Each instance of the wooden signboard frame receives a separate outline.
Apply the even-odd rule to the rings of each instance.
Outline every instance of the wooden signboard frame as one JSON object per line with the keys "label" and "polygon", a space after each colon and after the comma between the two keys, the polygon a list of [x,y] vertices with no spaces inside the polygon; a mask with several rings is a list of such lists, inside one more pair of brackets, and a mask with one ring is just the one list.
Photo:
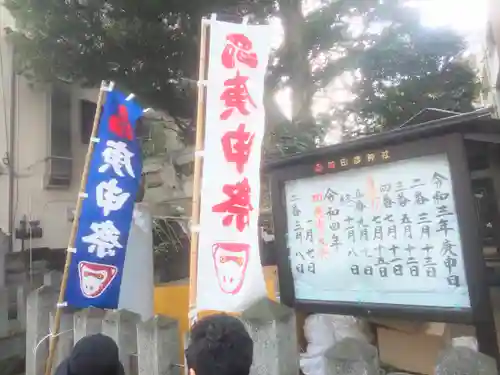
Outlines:
{"label": "wooden signboard frame", "polygon": [[[410,320],[458,323],[474,325],[481,351],[495,358],[499,357],[495,329],[486,276],[477,216],[468,167],[464,136],[460,132],[412,141],[400,142],[370,142],[367,138],[362,142],[352,142],[352,148],[348,144],[338,148],[332,147],[329,152],[318,153],[317,157],[309,154],[301,160],[300,156],[291,163],[284,163],[267,169],[271,182],[271,190],[281,302],[298,310],[313,313],[328,313],[370,317],[391,317]],[[285,182],[293,180],[306,179],[320,175],[339,173],[343,171],[383,164],[436,154],[446,154],[449,164],[458,223],[462,246],[465,272],[471,307],[467,309],[402,305],[393,305],[378,303],[300,300],[295,298],[295,290],[287,245],[287,217],[285,203]]]}

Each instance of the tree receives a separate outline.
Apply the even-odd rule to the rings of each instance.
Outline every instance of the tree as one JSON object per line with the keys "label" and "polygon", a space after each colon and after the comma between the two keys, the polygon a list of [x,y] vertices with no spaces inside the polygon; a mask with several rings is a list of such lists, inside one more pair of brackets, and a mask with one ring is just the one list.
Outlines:
{"label": "tree", "polygon": [[[457,111],[469,111],[478,93],[478,86],[475,73],[461,58],[465,48],[464,40],[451,31],[443,29],[428,29],[422,26],[417,9],[408,8],[406,0],[341,0],[321,1],[317,8],[301,18],[301,0],[281,0],[279,7],[285,34],[285,42],[278,54],[282,57],[271,69],[276,76],[271,75],[269,85],[273,90],[287,83],[292,89],[292,105],[294,109],[290,123],[283,120],[274,123],[273,132],[276,137],[268,139],[268,148],[292,153],[316,146],[315,138],[323,132],[328,123],[350,124],[347,133],[373,132],[399,125],[427,106]],[[339,103],[334,103],[332,107],[323,109],[322,122],[311,121],[311,109],[314,96],[319,90],[328,89],[334,82],[346,76],[350,82],[346,88],[354,94],[355,100]],[[298,55],[308,56],[307,61],[291,58]]]}
{"label": "tree", "polygon": [[[347,121],[359,126],[367,132],[400,124],[426,106],[465,111],[470,109],[476,90],[473,71],[458,59],[465,46],[460,38],[447,30],[429,30],[422,27],[415,9],[407,8],[405,0],[317,0],[316,6],[304,12],[302,0],[241,0],[236,3],[232,0],[140,0],[5,0],[5,5],[19,22],[21,32],[11,33],[17,46],[20,70],[41,79],[67,78],[92,86],[104,78],[114,79],[146,101],[147,105],[166,110],[173,116],[184,133],[190,134],[195,107],[194,82],[197,78],[199,24],[202,16],[215,12],[239,16],[251,14],[254,20],[263,22],[270,17],[279,17],[283,25],[284,41],[270,59],[264,100],[266,108],[268,135],[265,139],[265,150],[269,153],[289,154],[317,146],[331,123]],[[350,88],[356,96],[355,100],[323,109],[320,118],[312,109],[315,95],[346,75],[353,79]],[[285,86],[291,89],[292,119],[285,118],[274,98],[274,94]]]}
{"label": "tree", "polygon": [[97,86],[103,78],[114,80],[125,89],[133,92],[149,106],[165,110],[177,120],[177,124],[185,135],[189,136],[196,104],[196,84],[198,68],[199,35],[201,18],[213,12],[221,12],[237,16],[242,16],[250,13],[258,15],[271,12],[274,4],[272,0],[255,2],[251,0],[234,1],[230,0],[110,0],[6,0],[4,4],[16,20],[19,31],[11,31],[11,37],[17,48],[17,66],[20,72],[34,79],[53,81],[61,78],[78,82],[83,85]]}
{"label": "tree", "polygon": [[366,51],[358,60],[358,70],[351,89],[355,99],[338,112],[350,115],[353,125],[365,134],[388,129],[401,125],[419,112],[424,108],[436,108],[460,112],[473,111],[473,104],[479,93],[479,84],[475,73],[463,55],[466,48],[464,40],[454,32],[444,29],[428,29],[421,26],[418,17],[410,13],[405,16],[404,22],[394,23],[385,29],[377,43]]}

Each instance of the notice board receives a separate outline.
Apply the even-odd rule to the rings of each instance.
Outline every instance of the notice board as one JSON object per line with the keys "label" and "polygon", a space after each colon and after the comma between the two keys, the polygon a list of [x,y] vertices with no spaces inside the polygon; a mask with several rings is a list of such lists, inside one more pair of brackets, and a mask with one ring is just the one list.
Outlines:
{"label": "notice board", "polygon": [[436,154],[308,178],[285,182],[286,209],[288,221],[288,241],[296,298],[303,300],[381,303],[422,306],[438,306],[454,308],[471,308],[464,268],[463,254],[447,154]]}
{"label": "notice board", "polygon": [[389,316],[436,321],[472,322],[480,313],[477,301],[485,296],[484,269],[475,208],[464,145],[458,134],[442,137],[375,148],[349,150],[346,146],[339,151],[321,155],[317,160],[297,161],[272,172],[271,183],[281,301],[288,305],[311,312]]}

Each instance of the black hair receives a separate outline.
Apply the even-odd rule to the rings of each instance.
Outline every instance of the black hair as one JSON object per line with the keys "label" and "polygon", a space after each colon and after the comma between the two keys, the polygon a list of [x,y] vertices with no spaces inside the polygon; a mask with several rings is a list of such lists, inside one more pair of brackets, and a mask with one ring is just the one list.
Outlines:
{"label": "black hair", "polygon": [[197,375],[248,375],[249,373],[253,358],[253,342],[241,321],[234,317],[222,314],[208,316],[195,323],[191,330],[190,341],[189,345],[186,351],[186,359],[188,368],[194,370]]}
{"label": "black hair", "polygon": [[55,375],[125,375],[123,366],[119,360],[119,350],[114,340],[110,337],[100,334],[87,336],[78,341],[75,345],[69,357],[62,361],[56,370]]}

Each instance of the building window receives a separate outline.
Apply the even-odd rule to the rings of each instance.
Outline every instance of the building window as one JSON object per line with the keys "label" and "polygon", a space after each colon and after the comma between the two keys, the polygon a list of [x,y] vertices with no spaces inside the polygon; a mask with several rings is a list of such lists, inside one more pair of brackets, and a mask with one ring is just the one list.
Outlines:
{"label": "building window", "polygon": [[62,157],[71,157],[71,97],[65,87],[56,87],[53,88],[51,95],[51,113],[50,138],[51,156]]}
{"label": "building window", "polygon": [[71,185],[72,171],[72,145],[71,116],[71,93],[68,86],[63,85],[55,85],[52,89],[50,104],[50,108],[49,139],[50,141],[44,178],[44,186],[48,189],[67,189]]}
{"label": "building window", "polygon": [[97,108],[96,103],[90,101],[84,100],[80,100],[80,111],[81,109],[80,118],[80,124],[81,142],[84,144],[89,144],[96,108]]}

